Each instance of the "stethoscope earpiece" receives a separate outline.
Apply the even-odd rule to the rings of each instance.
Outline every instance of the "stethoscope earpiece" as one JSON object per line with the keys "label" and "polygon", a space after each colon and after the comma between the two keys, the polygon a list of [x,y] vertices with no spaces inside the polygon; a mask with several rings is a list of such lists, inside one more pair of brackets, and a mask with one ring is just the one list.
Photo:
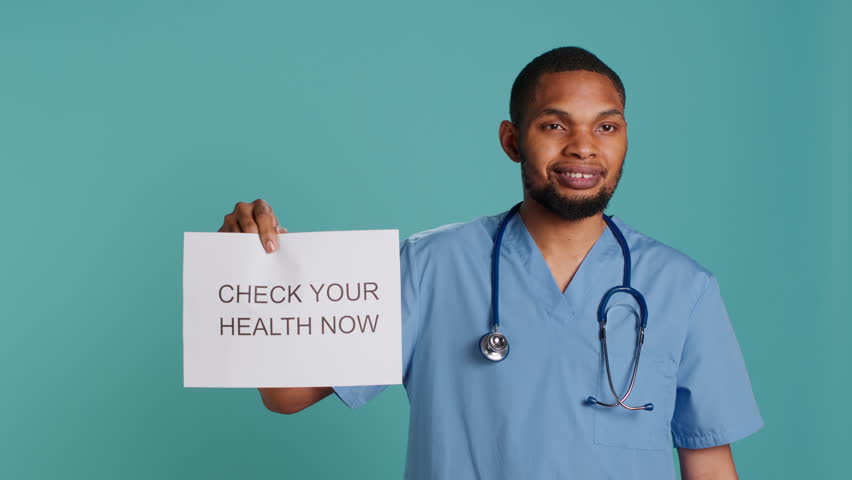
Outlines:
{"label": "stethoscope earpiece", "polygon": [[488,359],[495,362],[503,360],[509,354],[509,347],[508,342],[505,336],[498,332],[492,332],[482,336],[480,342],[480,348],[483,355]]}

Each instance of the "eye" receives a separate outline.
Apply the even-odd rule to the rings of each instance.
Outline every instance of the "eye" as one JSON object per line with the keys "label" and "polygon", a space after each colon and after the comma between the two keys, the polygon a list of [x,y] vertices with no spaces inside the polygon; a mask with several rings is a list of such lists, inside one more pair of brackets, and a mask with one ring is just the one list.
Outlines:
{"label": "eye", "polygon": [[544,129],[549,130],[554,130],[563,129],[562,125],[561,125],[557,123],[549,123],[551,124],[546,124],[544,125]]}
{"label": "eye", "polygon": [[599,128],[605,133],[610,133],[614,132],[617,128],[617,126],[612,124],[602,124]]}

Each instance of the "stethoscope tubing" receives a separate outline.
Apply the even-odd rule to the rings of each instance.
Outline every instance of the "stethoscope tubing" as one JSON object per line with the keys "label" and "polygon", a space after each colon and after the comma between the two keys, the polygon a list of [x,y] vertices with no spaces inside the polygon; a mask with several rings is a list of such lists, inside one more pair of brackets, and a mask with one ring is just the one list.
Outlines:
{"label": "stethoscope tubing", "polygon": [[511,208],[501,223],[496,234],[494,246],[492,250],[492,266],[491,270],[492,274],[492,326],[491,330],[496,333],[499,329],[499,276],[500,256],[503,236],[508,224],[508,220],[518,211],[522,203],[520,202]]}
{"label": "stethoscope tubing", "polygon": [[[634,388],[638,371],[639,361],[647,324],[647,305],[643,295],[630,286],[632,262],[629,247],[622,233],[609,216],[603,214],[603,218],[614,236],[621,249],[623,258],[623,284],[612,288],[604,294],[597,311],[601,347],[609,388],[615,402],[610,404],[602,402],[590,395],[587,399],[587,403],[607,407],[619,406],[632,411],[642,410],[651,411],[654,407],[652,403],[639,406],[630,406],[625,403]],[[618,394],[613,382],[606,340],[607,306],[612,296],[619,293],[627,293],[638,303],[638,332],[630,383],[623,397]],[[499,332],[499,276],[500,256],[503,237],[509,221],[518,211],[523,202],[519,202],[510,209],[501,222],[496,233],[492,253],[492,264],[491,273],[492,293],[491,297],[492,313],[490,332],[484,335],[480,340],[480,349],[485,358],[495,362],[505,359],[509,352],[508,342],[503,334]]]}

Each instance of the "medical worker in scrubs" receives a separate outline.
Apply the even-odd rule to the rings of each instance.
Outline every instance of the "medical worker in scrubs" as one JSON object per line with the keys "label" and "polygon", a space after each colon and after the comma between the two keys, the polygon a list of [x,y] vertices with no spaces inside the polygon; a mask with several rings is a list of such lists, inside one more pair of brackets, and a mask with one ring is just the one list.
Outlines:
{"label": "medical worker in scrubs", "polygon": [[[511,89],[510,120],[500,123],[499,140],[506,155],[520,166],[524,197],[518,208],[418,233],[401,242],[403,349],[403,381],[411,404],[406,479],[674,479],[671,449],[677,447],[684,479],[737,479],[729,444],[759,430],[763,426],[742,357],[714,275],[681,252],[649,237],[614,215],[609,226],[602,214],[619,181],[627,148],[624,87],[617,74],[591,53],[573,46],[545,52],[522,70]],[[274,412],[298,412],[334,392],[348,407],[359,408],[387,387],[260,388],[263,403]],[[285,232],[268,203],[238,203],[219,231],[257,232],[269,253],[277,249],[277,233]],[[642,294],[648,313],[639,362],[635,363],[641,305],[635,296],[617,292],[607,304],[604,356],[598,309],[605,292],[624,283],[626,252],[630,258],[630,285]],[[493,329],[494,299],[499,309],[499,331],[510,344],[509,353],[499,362],[483,356],[481,338]],[[501,224],[498,295],[492,299],[492,256]],[[617,404],[630,385],[634,365],[638,366],[630,396]],[[628,252],[623,251],[617,235],[622,235]],[[607,376],[607,359],[616,397]]]}

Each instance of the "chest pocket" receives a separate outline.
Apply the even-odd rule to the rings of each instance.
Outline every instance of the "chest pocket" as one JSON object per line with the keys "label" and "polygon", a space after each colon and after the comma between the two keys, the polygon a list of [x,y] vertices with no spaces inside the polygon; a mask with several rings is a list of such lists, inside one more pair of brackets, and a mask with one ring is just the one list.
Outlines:
{"label": "chest pocket", "polygon": [[[641,406],[647,403],[654,403],[654,410],[631,411],[620,406],[606,407],[595,405],[595,443],[604,445],[637,449],[656,450],[672,449],[670,425],[676,391],[676,365],[668,356],[642,351],[636,380],[632,393],[624,402],[628,406]],[[633,364],[633,356],[626,354],[610,354],[610,364],[614,385],[618,394],[623,395],[629,385]],[[597,399],[604,403],[615,403],[607,378],[605,367],[602,360],[598,377]]]}

